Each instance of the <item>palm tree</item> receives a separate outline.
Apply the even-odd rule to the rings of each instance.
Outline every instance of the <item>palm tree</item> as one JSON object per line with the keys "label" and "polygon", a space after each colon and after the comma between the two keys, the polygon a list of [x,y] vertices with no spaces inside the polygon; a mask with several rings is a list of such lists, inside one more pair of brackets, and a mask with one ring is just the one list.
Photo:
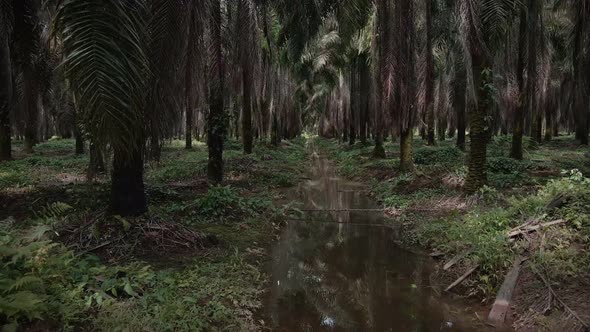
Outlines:
{"label": "palm tree", "polygon": [[9,37],[12,33],[14,15],[12,5],[12,0],[2,0],[0,3],[0,161],[11,159],[11,135],[10,112],[12,107],[13,85],[11,56],[11,50],[9,42]]}
{"label": "palm tree", "polygon": [[396,55],[397,58],[395,62],[397,71],[399,94],[400,101],[398,102],[399,108],[395,109],[400,131],[400,171],[412,171],[414,168],[412,143],[413,145],[413,130],[416,108],[416,94],[417,90],[416,85],[415,58],[415,39],[414,6],[412,1],[406,1],[400,0],[396,2],[397,30],[398,45]]}
{"label": "palm tree", "polygon": [[255,24],[255,7],[251,0],[239,0],[238,9],[237,31],[240,31],[239,39],[237,42],[239,46],[239,54],[242,73],[242,136],[244,153],[251,154],[253,149],[252,114],[252,101],[254,66],[254,53],[257,49],[258,39],[255,37],[257,28]]}
{"label": "palm tree", "polygon": [[493,80],[492,55],[491,51],[498,48],[509,25],[508,22],[518,11],[519,0],[460,0],[458,4],[460,20],[460,32],[465,48],[465,57],[468,76],[468,95],[474,101],[469,110],[470,132],[470,146],[468,168],[468,173],[464,189],[468,193],[473,193],[486,184],[487,180],[486,164],[487,144],[489,138],[487,117],[494,103],[493,97],[494,91]]}
{"label": "palm tree", "polygon": [[[159,161],[161,152],[162,140],[171,137],[181,121],[182,109],[186,109],[189,104],[192,110],[199,100],[203,70],[201,66],[203,11],[197,3],[178,0],[150,0],[148,4],[148,14],[149,18],[147,24],[148,37],[146,51],[149,62],[150,73],[148,77],[146,103],[146,131],[148,144],[146,154],[152,160]],[[187,87],[187,77],[190,81]]]}
{"label": "palm tree", "polygon": [[538,119],[540,114],[541,118],[543,113],[539,110],[537,98],[538,86],[538,63],[537,54],[539,50],[538,47],[538,26],[540,11],[539,9],[540,1],[532,0],[528,0],[527,27],[528,55],[526,71],[527,75],[526,91],[524,96],[525,98],[525,106],[531,118],[531,138],[537,143],[541,143],[541,135],[542,121]]}
{"label": "palm tree", "polygon": [[433,47],[432,25],[433,7],[432,0],[425,0],[425,8],[426,24],[425,28],[426,32],[425,59],[426,64],[424,100],[425,105],[424,106],[426,114],[427,136],[428,145],[435,145],[435,123],[434,100],[434,70]]}
{"label": "palm tree", "polygon": [[39,139],[38,134],[39,107],[42,100],[41,97],[48,94],[51,69],[48,62],[50,57],[47,43],[41,42],[42,24],[39,14],[40,10],[40,2],[35,0],[1,0],[0,5],[0,31],[1,57],[0,70],[3,89],[0,95],[0,160],[6,160],[11,158],[11,138],[10,117],[12,112],[15,117],[17,113],[10,110],[18,110],[22,111],[19,115],[23,119],[25,139],[24,150],[30,153]]}
{"label": "palm tree", "polygon": [[196,66],[195,61],[199,46],[197,42],[200,38],[199,24],[200,20],[197,19],[195,4],[188,5],[188,25],[187,48],[186,57],[185,80],[185,93],[186,99],[185,110],[186,114],[185,131],[185,149],[192,149],[193,131],[193,119],[194,107],[195,105],[193,101],[194,91],[194,78]]}
{"label": "palm tree", "polygon": [[575,17],[574,36],[573,66],[574,82],[574,100],[573,107],[575,111],[576,129],[576,138],[581,144],[588,145],[588,139],[590,123],[590,111],[588,93],[590,86],[590,50],[588,46],[590,43],[590,2],[582,0],[576,0],[574,8]]}
{"label": "palm tree", "polygon": [[518,88],[518,98],[514,115],[513,124],[513,136],[510,156],[515,159],[522,160],[523,156],[523,148],[522,143],[524,127],[524,110],[523,105],[524,77],[525,55],[526,55],[527,27],[527,15],[525,10],[523,7],[520,11],[518,58],[516,71],[516,75]]}
{"label": "palm tree", "polygon": [[111,144],[114,153],[112,174],[111,207],[113,213],[124,215],[135,215],[147,211],[147,206],[143,180],[143,151],[145,134],[143,125],[146,79],[149,74],[144,45],[145,40],[145,9],[140,1],[121,2],[116,0],[66,0],[60,5],[55,21],[55,27],[63,42],[65,75],[71,80],[74,93],[86,120],[87,129],[97,142]]}
{"label": "palm tree", "polygon": [[208,170],[208,176],[211,181],[215,183],[220,183],[223,179],[223,149],[225,130],[224,91],[224,77],[225,73],[222,49],[222,12],[223,8],[220,0],[211,0],[211,7],[209,27],[210,31],[210,58],[211,64],[209,83],[209,103],[208,126],[208,149],[209,153]]}
{"label": "palm tree", "polygon": [[390,25],[392,16],[391,1],[383,0],[376,0],[376,7],[375,38],[374,55],[376,62],[376,68],[374,78],[376,89],[376,96],[374,116],[374,133],[375,145],[373,153],[373,157],[378,158],[386,158],[384,146],[383,145],[384,122],[385,112],[389,107],[391,98],[388,92],[391,91],[393,75],[392,50],[391,34],[392,28]]}

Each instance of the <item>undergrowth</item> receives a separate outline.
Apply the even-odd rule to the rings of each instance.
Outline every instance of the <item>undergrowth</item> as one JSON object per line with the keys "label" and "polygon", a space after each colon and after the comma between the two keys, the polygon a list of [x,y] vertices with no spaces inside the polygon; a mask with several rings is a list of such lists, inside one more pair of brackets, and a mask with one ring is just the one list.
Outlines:
{"label": "undergrowth", "polygon": [[143,296],[112,303],[101,310],[95,323],[96,328],[106,331],[145,331],[146,327],[154,331],[205,331],[220,330],[241,331],[253,329],[257,324],[254,320],[254,313],[261,305],[260,299],[261,289],[264,279],[256,267],[246,262],[239,253],[235,253],[220,261],[206,259],[180,271],[160,271],[154,275],[149,284],[149,291]]}
{"label": "undergrowth", "polygon": [[[590,242],[590,210],[586,207],[590,206],[590,179],[586,178],[578,171],[571,171],[563,178],[551,181],[535,194],[523,197],[507,197],[508,207],[477,208],[459,220],[455,218],[444,219],[438,222],[418,224],[415,232],[421,244],[449,253],[458,253],[471,249],[470,258],[473,262],[480,265],[480,279],[479,290],[487,295],[491,295],[504,276],[498,271],[504,271],[511,265],[515,254],[522,251],[521,245],[511,243],[506,235],[510,229],[535,217],[540,223],[562,218],[567,221],[567,228],[561,231],[569,234],[558,241],[553,241],[540,259],[551,260],[548,266],[552,266],[553,276],[558,277],[562,272],[568,275],[579,274],[580,270],[571,268],[575,266],[583,267],[590,257],[588,252],[578,253],[569,250],[574,242],[587,246]],[[551,209],[551,202],[565,196],[563,205]],[[560,231],[556,228],[547,231],[552,232]],[[563,270],[564,264],[570,267]]]}
{"label": "undergrowth", "polygon": [[[196,142],[192,151],[184,150],[181,141],[172,141],[164,146],[161,162],[146,164],[146,189],[150,206],[150,218],[104,218],[101,213],[108,200],[108,184],[61,181],[84,176],[88,162],[87,156],[74,156],[74,141],[70,139],[57,139],[37,145],[32,155],[21,154],[17,141],[16,160],[0,164],[0,195],[5,195],[16,208],[7,207],[0,219],[0,328],[9,331],[25,329],[127,331],[241,331],[257,329],[261,322],[253,317],[260,307],[264,280],[257,254],[270,241],[284,211],[273,206],[273,199],[278,195],[276,189],[291,186],[299,182],[304,175],[307,155],[305,138],[297,138],[275,147],[259,141],[252,155],[244,155],[240,142],[228,140],[224,154],[226,177],[224,184],[209,187],[206,182],[207,149],[204,144]],[[142,231],[148,236],[159,236],[167,226],[169,233],[182,230],[175,223],[195,232],[214,235],[222,243],[215,248],[162,252],[152,258],[133,255],[151,250],[167,250],[160,246],[125,251],[121,249],[142,245],[126,233],[130,227],[143,228],[150,219],[153,228]],[[107,240],[121,237],[126,234],[129,239],[111,244]],[[112,256],[109,251],[126,252],[126,257]],[[177,264],[174,255],[184,255],[181,265]],[[171,258],[169,263],[159,262],[159,257]],[[84,228],[85,222],[92,222],[92,227]],[[81,243],[89,250],[79,250]],[[104,247],[93,252],[95,245]]]}
{"label": "undergrowth", "polygon": [[[588,148],[574,146],[572,137],[560,137],[540,146],[535,146],[528,137],[524,138],[524,160],[509,159],[511,136],[501,136],[492,138],[488,146],[487,171],[489,184],[469,199],[477,202],[468,212],[450,211],[446,216],[416,215],[403,211],[393,222],[406,224],[409,220],[412,225],[409,231],[404,233],[404,242],[432,248],[446,253],[448,257],[469,251],[466,264],[480,266],[476,281],[467,282],[472,294],[492,295],[503,279],[503,273],[511,264],[516,254],[521,252],[525,244],[521,241],[510,242],[506,235],[510,229],[533,218],[543,222],[559,219],[567,220],[567,227],[555,227],[547,230],[544,250],[532,254],[533,261],[546,271],[553,280],[571,280],[571,276],[577,276],[577,280],[588,280],[590,255],[587,249],[589,244],[590,190],[587,168],[590,161]],[[396,168],[399,163],[396,144],[386,143],[387,159],[377,160],[372,157],[372,146],[338,144],[335,140],[318,138],[315,143],[339,165],[341,175],[352,178],[367,180],[373,195],[385,207],[403,210],[413,207],[424,208],[428,202],[460,196],[460,188],[467,174],[466,163],[468,154],[456,148],[452,141],[438,142],[438,146],[425,146],[421,138],[414,141],[414,158],[416,169],[414,173],[399,173]],[[565,203],[552,209],[550,203],[558,197]],[[563,171],[575,168],[581,170]]]}

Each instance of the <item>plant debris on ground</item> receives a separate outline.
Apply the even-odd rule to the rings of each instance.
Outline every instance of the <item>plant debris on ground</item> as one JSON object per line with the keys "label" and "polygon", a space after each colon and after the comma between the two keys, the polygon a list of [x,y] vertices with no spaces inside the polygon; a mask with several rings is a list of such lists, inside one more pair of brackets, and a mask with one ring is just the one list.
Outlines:
{"label": "plant debris on ground", "polygon": [[146,167],[146,187],[150,206],[148,215],[132,218],[109,215],[105,209],[109,187],[100,175],[91,182],[86,181],[87,156],[73,157],[74,140],[54,140],[38,145],[35,154],[19,156],[16,160],[0,164],[0,254],[2,267],[0,271],[0,311],[4,330],[46,330],[167,331],[256,330],[265,323],[254,315],[259,308],[266,278],[261,272],[264,248],[272,242],[273,234],[284,212],[280,204],[282,190],[299,182],[305,171],[306,139],[298,138],[275,147],[260,143],[252,155],[243,155],[239,144],[228,144],[226,159],[227,180],[222,185],[209,187],[206,178],[207,149],[203,143],[195,142],[194,150],[185,150],[178,140],[164,146],[162,161]]}

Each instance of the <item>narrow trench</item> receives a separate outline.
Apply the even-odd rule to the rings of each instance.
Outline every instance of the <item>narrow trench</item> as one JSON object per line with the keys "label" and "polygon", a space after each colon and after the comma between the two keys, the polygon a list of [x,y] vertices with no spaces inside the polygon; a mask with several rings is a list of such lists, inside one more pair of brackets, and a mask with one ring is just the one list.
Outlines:
{"label": "narrow trench", "polygon": [[310,178],[297,189],[296,200],[302,203],[301,209],[314,211],[305,213],[303,219],[289,221],[282,231],[280,239],[272,249],[268,273],[272,276],[266,301],[265,312],[271,329],[279,331],[480,331],[485,328],[482,324],[472,325],[473,317],[464,317],[474,314],[472,310],[447,298],[434,289],[431,277],[434,272],[434,265],[429,257],[403,248],[396,244],[400,234],[397,227],[382,227],[387,224],[386,218],[375,203],[364,192],[364,186],[336,177],[333,165],[324,157],[313,152]]}

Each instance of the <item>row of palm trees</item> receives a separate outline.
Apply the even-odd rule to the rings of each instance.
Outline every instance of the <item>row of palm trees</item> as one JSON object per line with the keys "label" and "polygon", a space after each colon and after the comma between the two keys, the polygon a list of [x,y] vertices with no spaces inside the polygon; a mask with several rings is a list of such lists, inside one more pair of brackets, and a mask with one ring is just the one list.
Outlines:
{"label": "row of palm trees", "polygon": [[245,153],[252,153],[254,136],[272,136],[275,144],[283,137],[291,137],[299,133],[301,128],[293,98],[294,83],[282,57],[286,47],[279,40],[276,9],[271,2],[248,0],[231,1],[219,0],[196,1],[186,0],[65,0],[61,1],[19,0],[0,0],[0,81],[0,160],[12,159],[11,137],[24,135],[25,151],[31,152],[40,138],[39,127],[54,127],[42,132],[66,135],[73,133],[77,140],[77,153],[83,153],[83,139],[90,140],[91,163],[102,162],[101,152],[112,151],[112,212],[123,215],[141,214],[147,210],[143,178],[143,166],[146,158],[159,160],[163,142],[176,135],[184,123],[186,148],[191,149],[193,138],[201,128],[206,129],[209,152],[208,175],[213,184],[223,181],[223,153],[224,137],[235,132],[243,137]]}
{"label": "row of palm trees", "polygon": [[[303,57],[301,63],[305,67],[308,107],[320,111],[320,132],[326,136],[340,137],[353,144],[359,130],[361,140],[366,141],[367,131],[372,133],[375,140],[375,157],[384,157],[382,143],[384,136],[400,137],[400,170],[412,170],[412,137],[416,128],[428,143],[435,146],[437,137],[442,140],[456,134],[458,148],[465,149],[465,133],[468,128],[470,140],[468,175],[465,186],[466,192],[474,192],[486,183],[486,147],[491,135],[513,133],[513,141],[510,155],[516,159],[523,159],[523,135],[528,135],[537,145],[557,134],[560,129],[574,130],[580,144],[588,144],[589,113],[588,100],[590,89],[588,64],[590,60],[589,39],[590,4],[582,0],[561,1],[547,0],[424,0],[420,1],[377,0],[373,3],[353,1],[358,7],[369,6],[370,10],[355,10],[357,15],[367,15],[365,20],[357,18],[357,22],[366,22],[352,34],[342,35],[344,21],[335,13],[328,13],[320,25],[318,34],[307,48],[308,55]],[[373,78],[364,93],[370,95],[369,107],[356,107],[359,97],[355,91],[358,87],[354,79],[367,69],[362,66],[352,66],[364,54]],[[371,112],[370,130],[366,128],[365,112]]]}
{"label": "row of palm trees", "polygon": [[99,163],[106,146],[112,153],[112,210],[120,214],[140,214],[147,208],[143,184],[143,165],[146,158],[159,160],[163,141],[184,132],[187,149],[192,147],[193,137],[206,132],[209,151],[208,176],[213,183],[223,181],[223,139],[229,135],[242,137],[245,153],[251,153],[255,138],[269,137],[274,144],[300,133],[304,124],[316,128],[323,135],[341,137],[351,143],[375,139],[374,157],[384,157],[383,141],[386,136],[400,137],[400,168],[404,171],[413,170],[412,139],[417,128],[430,145],[456,132],[458,147],[465,149],[465,132],[469,128],[470,146],[466,191],[473,192],[486,183],[486,146],[491,134],[513,132],[512,158],[522,159],[522,138],[525,133],[541,144],[543,123],[547,139],[561,128],[575,128],[577,138],[584,144],[588,143],[590,68],[590,5],[585,0],[428,0],[416,1],[394,0],[234,0],[125,0],[0,0],[0,160],[10,160],[12,136],[23,136],[25,151],[32,151],[36,142],[51,133],[77,137],[77,153],[83,153],[83,139],[89,140],[91,160]]}

